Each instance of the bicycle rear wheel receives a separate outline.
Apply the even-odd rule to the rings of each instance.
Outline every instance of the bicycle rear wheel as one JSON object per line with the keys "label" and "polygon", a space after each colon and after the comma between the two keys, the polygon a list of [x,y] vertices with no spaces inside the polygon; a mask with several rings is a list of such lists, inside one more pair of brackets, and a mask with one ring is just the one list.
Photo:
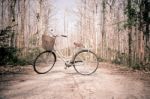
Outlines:
{"label": "bicycle rear wheel", "polygon": [[50,71],[53,67],[56,61],[56,56],[54,52],[50,51],[45,51],[41,53],[36,57],[36,58],[34,62],[33,68],[34,66],[34,71],[39,74],[44,74]]}
{"label": "bicycle rear wheel", "polygon": [[82,50],[80,51],[75,55],[73,63],[75,65],[73,65],[76,71],[81,74],[84,75],[89,75],[93,73],[97,70],[99,62],[98,63],[98,59],[95,53],[91,51],[87,50]]}

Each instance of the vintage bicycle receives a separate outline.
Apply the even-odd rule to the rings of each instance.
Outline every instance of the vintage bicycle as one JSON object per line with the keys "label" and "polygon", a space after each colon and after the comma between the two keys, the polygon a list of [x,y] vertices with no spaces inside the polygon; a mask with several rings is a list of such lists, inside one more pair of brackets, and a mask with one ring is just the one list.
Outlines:
{"label": "vintage bicycle", "polygon": [[[50,71],[54,66],[57,60],[57,55],[65,64],[65,69],[69,67],[73,66],[77,73],[84,75],[89,75],[94,73],[98,68],[99,62],[98,63],[98,58],[96,54],[88,48],[82,48],[75,53],[72,57],[72,58],[68,60],[68,57],[64,57],[64,56],[61,51],[57,49],[54,47],[56,39],[60,37],[68,38],[67,37],[66,35],[53,35],[52,37],[45,35],[43,35],[42,38],[42,45],[45,50],[38,55],[34,61],[33,68],[34,66],[34,71],[39,74],[44,74]],[[76,45],[78,47],[76,43],[73,44]]]}

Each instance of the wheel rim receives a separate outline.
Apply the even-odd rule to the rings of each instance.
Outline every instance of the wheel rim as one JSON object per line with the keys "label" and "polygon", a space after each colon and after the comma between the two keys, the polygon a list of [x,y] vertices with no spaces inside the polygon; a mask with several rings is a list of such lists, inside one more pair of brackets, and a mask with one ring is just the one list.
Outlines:
{"label": "wheel rim", "polygon": [[74,61],[74,67],[77,72],[84,75],[89,75],[93,73],[97,70],[98,66],[98,62],[97,57],[93,52],[89,51],[83,51],[85,52],[81,52],[76,55]]}
{"label": "wheel rim", "polygon": [[41,53],[39,56],[38,55],[34,63],[34,69],[37,73],[42,74],[46,73],[52,69],[55,63],[55,59],[56,61],[54,54],[51,52],[47,52],[49,51]]}

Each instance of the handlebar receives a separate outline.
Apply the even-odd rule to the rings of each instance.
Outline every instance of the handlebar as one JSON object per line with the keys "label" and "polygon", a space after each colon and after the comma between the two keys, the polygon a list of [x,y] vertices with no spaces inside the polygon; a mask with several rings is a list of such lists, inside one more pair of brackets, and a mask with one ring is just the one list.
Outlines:
{"label": "handlebar", "polygon": [[61,35],[61,37],[67,37],[67,35]]}
{"label": "handlebar", "polygon": [[53,35],[53,37],[69,37],[66,35]]}
{"label": "handlebar", "polygon": [[66,35],[55,35],[52,33],[53,29],[51,29],[51,33],[50,34],[54,37],[69,37]]}

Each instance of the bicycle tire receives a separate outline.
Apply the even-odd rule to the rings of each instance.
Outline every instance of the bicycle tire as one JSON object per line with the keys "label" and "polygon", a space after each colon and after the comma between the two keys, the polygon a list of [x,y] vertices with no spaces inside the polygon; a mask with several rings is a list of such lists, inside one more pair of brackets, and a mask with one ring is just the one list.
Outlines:
{"label": "bicycle tire", "polygon": [[[75,69],[77,73],[84,75],[90,75],[94,73],[98,68],[99,63],[98,60],[97,55],[93,52],[89,50],[85,50],[87,49],[83,50],[82,50],[76,53],[73,59],[73,63],[74,69]],[[84,63],[79,65],[80,64],[77,64],[80,62],[80,63]],[[89,54],[90,56],[91,57],[88,56]],[[93,58],[93,63],[92,61]],[[95,58],[95,62],[94,60]],[[89,58],[86,58],[87,57]],[[88,63],[90,64],[87,64]]]}
{"label": "bicycle tire", "polygon": [[56,56],[54,52],[50,51],[45,51],[41,53],[36,57],[35,61],[34,59],[34,63],[33,67],[35,72],[39,74],[44,74],[50,71],[53,67],[56,61]]}

